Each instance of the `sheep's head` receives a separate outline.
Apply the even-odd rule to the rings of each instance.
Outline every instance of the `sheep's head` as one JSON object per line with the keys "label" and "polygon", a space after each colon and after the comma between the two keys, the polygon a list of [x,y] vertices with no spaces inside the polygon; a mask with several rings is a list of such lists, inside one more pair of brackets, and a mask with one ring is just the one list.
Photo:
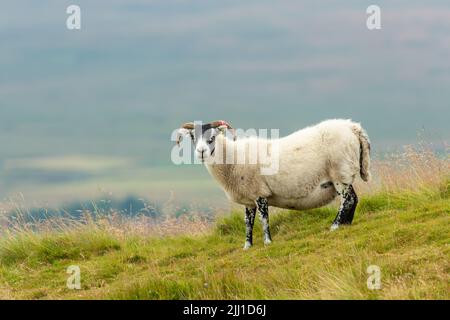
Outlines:
{"label": "sheep's head", "polygon": [[209,123],[203,124],[204,123],[191,122],[183,124],[178,131],[177,145],[179,144],[183,136],[190,136],[195,147],[195,154],[197,158],[204,162],[209,158],[213,156],[215,151],[216,142],[216,138],[219,134],[223,133],[228,129],[234,130],[226,121],[220,120]]}

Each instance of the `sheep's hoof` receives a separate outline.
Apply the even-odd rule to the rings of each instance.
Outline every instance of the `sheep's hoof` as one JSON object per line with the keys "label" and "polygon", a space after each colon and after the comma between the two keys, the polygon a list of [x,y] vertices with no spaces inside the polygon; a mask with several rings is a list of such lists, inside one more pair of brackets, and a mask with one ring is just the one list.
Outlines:
{"label": "sheep's hoof", "polygon": [[270,245],[272,242],[272,240],[270,239],[265,239],[264,242],[265,245]]}
{"label": "sheep's hoof", "polygon": [[332,224],[330,228],[330,231],[334,231],[338,229],[339,228],[339,224]]}
{"label": "sheep's hoof", "polygon": [[245,250],[247,250],[251,248],[252,247],[252,243],[248,242],[245,242],[245,244],[243,248]]}

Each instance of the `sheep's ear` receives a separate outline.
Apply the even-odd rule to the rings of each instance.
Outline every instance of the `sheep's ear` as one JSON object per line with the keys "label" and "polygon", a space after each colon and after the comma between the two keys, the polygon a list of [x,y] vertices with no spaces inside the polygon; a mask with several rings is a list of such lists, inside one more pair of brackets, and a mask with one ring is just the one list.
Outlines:
{"label": "sheep's ear", "polygon": [[177,145],[180,145],[180,143],[183,137],[187,135],[191,136],[192,139],[192,129],[180,128],[177,133],[177,137],[176,141]]}

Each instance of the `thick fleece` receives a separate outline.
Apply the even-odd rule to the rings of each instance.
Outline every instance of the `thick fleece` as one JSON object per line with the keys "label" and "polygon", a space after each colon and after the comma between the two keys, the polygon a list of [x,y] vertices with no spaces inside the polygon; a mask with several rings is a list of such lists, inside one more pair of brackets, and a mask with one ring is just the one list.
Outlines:
{"label": "thick fleece", "polygon": [[[211,175],[217,180],[231,200],[242,205],[253,206],[257,198],[265,198],[270,206],[298,210],[319,207],[327,204],[333,200],[338,194],[336,190],[341,185],[351,185],[358,175],[366,182],[370,177],[370,143],[366,133],[359,123],[348,120],[337,119],[322,122],[295,132],[276,141],[261,139],[254,137],[238,139],[236,142],[223,135],[216,136],[216,151],[211,159],[206,164]],[[269,165],[261,162],[259,153],[257,162],[251,165],[248,160],[245,164],[222,164],[226,155],[230,158],[237,159],[239,153],[243,152],[248,156],[255,144],[269,153],[279,151],[279,158],[275,157],[273,161],[278,161],[278,169],[275,174],[267,175],[262,174],[261,168]]]}

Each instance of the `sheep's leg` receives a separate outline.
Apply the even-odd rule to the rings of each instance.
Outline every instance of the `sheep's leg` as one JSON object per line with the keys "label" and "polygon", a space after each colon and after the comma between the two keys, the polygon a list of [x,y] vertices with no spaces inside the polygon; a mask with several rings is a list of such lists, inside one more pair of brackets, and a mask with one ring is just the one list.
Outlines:
{"label": "sheep's leg", "polygon": [[352,223],[354,216],[355,211],[358,203],[358,198],[356,194],[352,185],[349,185],[348,190],[348,196],[346,196],[350,199],[346,202],[349,208],[344,216],[344,218],[342,222],[344,224],[352,224]]}
{"label": "sheep's leg", "polygon": [[272,241],[270,233],[269,224],[268,202],[266,198],[261,198],[261,197],[256,200],[257,207],[260,214],[261,219],[263,227],[264,243],[264,244],[269,245]]}
{"label": "sheep's leg", "polygon": [[358,202],[358,198],[351,184],[349,185],[336,183],[335,186],[337,192],[341,197],[341,204],[337,215],[331,227],[331,231],[336,230],[342,224],[351,224],[353,220],[355,210]]}
{"label": "sheep's leg", "polygon": [[256,212],[256,207],[252,208],[250,208],[246,207],[245,212],[246,233],[246,239],[244,247],[245,250],[250,248],[252,246],[253,242],[253,229]]}

